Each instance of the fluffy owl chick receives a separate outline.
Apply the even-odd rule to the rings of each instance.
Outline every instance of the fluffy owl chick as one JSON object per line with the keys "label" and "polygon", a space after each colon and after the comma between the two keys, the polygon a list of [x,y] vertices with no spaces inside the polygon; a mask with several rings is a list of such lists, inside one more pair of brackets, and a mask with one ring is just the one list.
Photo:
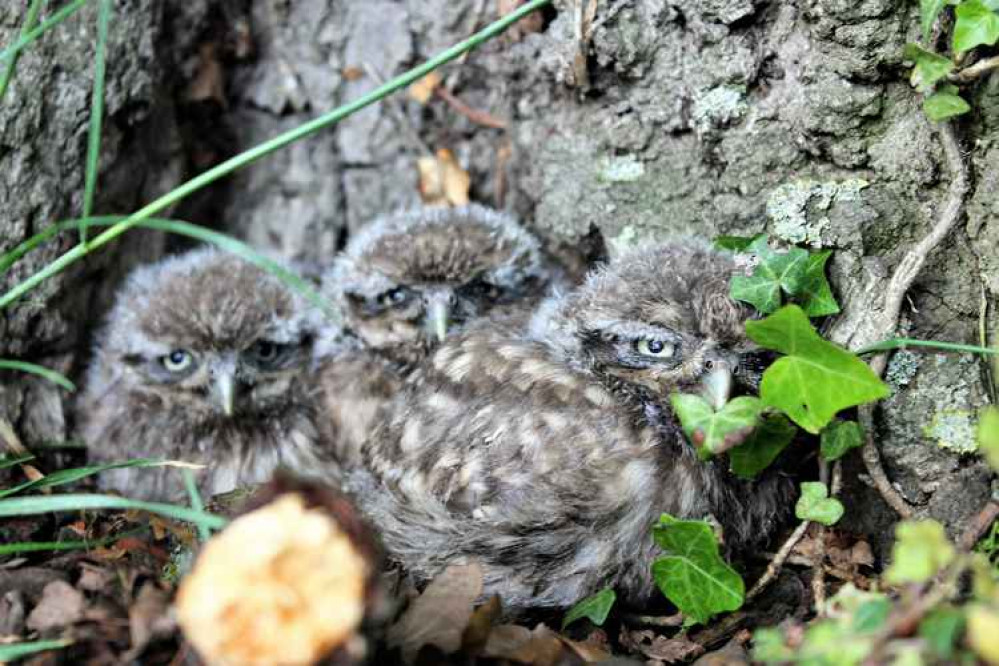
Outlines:
{"label": "fluffy owl chick", "polygon": [[449,563],[476,558],[485,568],[486,594],[501,594],[505,607],[567,606],[609,584],[631,601],[641,603],[654,591],[650,568],[656,552],[649,530],[662,512],[689,518],[715,517],[723,524],[726,543],[735,546],[766,538],[787,507],[787,483],[775,476],[753,483],[733,479],[720,464],[699,462],[668,408],[668,397],[673,391],[706,393],[715,403],[724,401],[742,362],[744,309],[727,296],[733,262],[700,243],[679,243],[631,253],[595,272],[576,291],[543,302],[528,326],[518,332],[484,321],[441,345],[413,376],[391,408],[392,419],[365,444],[366,468],[352,473],[350,481],[362,507],[380,529],[389,552],[419,577],[429,578]]}
{"label": "fluffy owl chick", "polygon": [[[120,290],[106,325],[99,335],[78,416],[93,459],[102,462],[139,458],[174,459],[205,464],[208,468],[200,477],[205,492],[216,493],[266,479],[279,464],[304,471],[315,471],[317,445],[316,408],[307,377],[319,320],[303,301],[276,278],[238,257],[207,248],[134,270]],[[176,469],[119,469],[104,475],[103,484],[131,496],[166,499],[181,494],[182,485]]]}
{"label": "fluffy owl chick", "polygon": [[426,208],[392,215],[376,221],[355,235],[324,278],[324,290],[344,312],[346,337],[339,336],[325,351],[319,382],[327,392],[323,421],[333,430],[330,439],[337,442],[340,459],[348,465],[359,462],[359,449],[385,404],[399,389],[412,367],[451,332],[492,311],[515,309],[539,297],[561,273],[543,252],[539,241],[509,216],[475,204],[458,208]]}

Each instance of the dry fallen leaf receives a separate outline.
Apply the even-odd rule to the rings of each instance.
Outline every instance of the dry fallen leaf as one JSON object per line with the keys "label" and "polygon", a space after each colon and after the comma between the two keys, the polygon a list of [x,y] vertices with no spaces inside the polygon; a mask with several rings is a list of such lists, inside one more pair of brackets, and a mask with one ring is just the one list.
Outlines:
{"label": "dry fallen leaf", "polygon": [[388,640],[391,645],[400,646],[405,663],[412,663],[421,648],[426,645],[436,646],[447,654],[455,652],[461,647],[463,634],[473,615],[474,603],[481,593],[483,585],[482,571],[477,563],[462,565],[451,565],[429,584],[420,597],[415,600],[398,621],[388,632]]}
{"label": "dry fallen leaf", "polygon": [[76,585],[81,589],[90,592],[99,592],[108,590],[111,584],[115,579],[115,573],[108,569],[88,562],[81,562],[80,567],[80,575]]}
{"label": "dry fallen leaf", "polygon": [[45,586],[41,599],[28,616],[26,622],[28,628],[36,631],[43,632],[73,624],[83,618],[86,603],[83,594],[67,582],[56,580]]}
{"label": "dry fallen leaf", "polygon": [[543,624],[539,624],[531,633],[531,638],[508,657],[508,659],[533,666],[553,666],[559,662],[565,648],[559,636]]}
{"label": "dry fallen leaf", "polygon": [[184,94],[184,100],[188,102],[198,102],[215,101],[224,109],[228,107],[224,89],[224,75],[223,68],[218,59],[216,46],[211,43],[200,44],[199,51],[197,69],[194,77],[188,84]]}
{"label": "dry fallen leaf", "polygon": [[169,593],[160,589],[154,582],[145,582],[128,611],[131,643],[131,649],[122,657],[122,661],[126,663],[138,658],[150,641],[156,638],[170,636],[177,627],[169,611],[170,597]]}
{"label": "dry fallen leaf", "polygon": [[433,94],[435,89],[441,83],[442,78],[439,72],[435,70],[431,72],[409,86],[408,91],[408,96],[424,106],[429,100]]}
{"label": "dry fallen leaf", "polygon": [[620,638],[623,645],[650,658],[669,663],[685,662],[704,653],[704,647],[682,636],[678,636],[671,638],[657,634],[650,630],[641,630],[635,631],[622,629]]}
{"label": "dry fallen leaf", "polygon": [[359,80],[365,76],[365,71],[362,67],[356,66],[346,66],[341,71],[341,75],[347,82]]}
{"label": "dry fallen leaf", "polygon": [[427,156],[419,158],[417,163],[421,200],[428,205],[441,205],[460,206],[469,203],[470,176],[458,164],[453,154],[448,149],[439,149],[434,157]]}
{"label": "dry fallen leaf", "polygon": [[489,639],[494,623],[502,614],[502,605],[499,595],[494,595],[484,604],[475,610],[466,627],[462,637],[462,649],[464,653],[474,655],[479,654],[485,647]]}
{"label": "dry fallen leaf", "polygon": [[[517,42],[521,40],[527,35],[533,33],[540,32],[544,26],[544,18],[542,13],[537,11],[530,14],[519,21],[506,30],[504,34],[504,39],[511,43]],[[497,18],[499,18],[513,12],[526,2],[526,0],[497,0],[496,5],[496,10]]]}

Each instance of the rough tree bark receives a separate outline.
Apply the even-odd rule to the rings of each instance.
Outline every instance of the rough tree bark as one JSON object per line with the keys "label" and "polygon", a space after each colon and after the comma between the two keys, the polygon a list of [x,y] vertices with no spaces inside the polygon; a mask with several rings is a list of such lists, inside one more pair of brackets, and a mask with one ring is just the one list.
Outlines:
{"label": "rough tree bark", "polygon": [[[597,233],[611,249],[677,234],[751,234],[764,231],[786,240],[835,250],[832,272],[846,321],[861,319],[871,304],[863,286],[889,273],[906,249],[926,232],[948,186],[940,148],[906,80],[901,47],[918,36],[916,7],[890,0],[598,0],[590,21],[590,0],[564,0],[544,16],[543,30],[498,39],[444,72],[444,85],[469,106],[506,121],[506,130],[482,127],[437,97],[423,105],[399,95],[353,117],[334,129],[256,164],[180,207],[179,214],[308,262],[328,260],[349,233],[374,215],[419,201],[415,160],[427,150],[450,149],[472,177],[472,198],[516,211],[555,244],[577,244]],[[116,2],[101,210],[128,210],[178,178],[186,165],[200,168],[358,95],[463,37],[511,3],[488,0],[262,0],[159,3]],[[17,83],[0,111],[0,250],[80,206],[93,9],[23,58]],[[990,494],[990,472],[970,451],[976,412],[990,391],[977,358],[902,352],[894,355],[886,377],[896,392],[879,410],[877,436],[888,472],[906,499],[955,528]],[[932,257],[909,297],[900,332],[913,336],[977,343],[981,309],[999,294],[999,204],[994,194],[999,163],[999,80],[994,76],[977,88],[974,117],[958,128],[972,167],[973,188],[965,221]],[[80,369],[87,329],[73,315],[119,278],[136,254],[121,245],[35,293],[32,302],[0,314],[3,352]],[[34,382],[3,377],[2,404],[31,442],[67,435],[61,420],[47,421],[63,396]],[[864,483],[863,466],[852,460],[847,471],[848,524],[883,541],[896,517]],[[67,246],[46,249],[2,281],[7,286]],[[0,24],[7,42],[18,21],[5,15]],[[849,326],[832,329],[849,344]],[[182,137],[183,157],[170,150]]]}

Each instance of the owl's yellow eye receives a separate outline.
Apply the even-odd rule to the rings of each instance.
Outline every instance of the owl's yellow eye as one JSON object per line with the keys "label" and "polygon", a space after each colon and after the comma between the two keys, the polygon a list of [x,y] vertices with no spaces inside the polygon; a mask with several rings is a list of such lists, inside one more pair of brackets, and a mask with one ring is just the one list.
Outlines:
{"label": "owl's yellow eye", "polygon": [[181,349],[177,349],[160,358],[163,365],[168,371],[176,373],[181,372],[189,368],[193,362],[193,356],[188,352]]}
{"label": "owl's yellow eye", "polygon": [[659,339],[641,339],[636,342],[635,348],[638,353],[657,358],[670,358],[673,356],[675,349],[674,345]]}

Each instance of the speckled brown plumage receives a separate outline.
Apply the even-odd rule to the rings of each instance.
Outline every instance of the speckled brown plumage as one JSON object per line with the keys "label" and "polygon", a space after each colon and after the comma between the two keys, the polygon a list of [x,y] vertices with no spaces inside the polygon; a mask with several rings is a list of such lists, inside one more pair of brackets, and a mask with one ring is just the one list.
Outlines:
{"label": "speckled brown plumage", "polygon": [[344,328],[330,331],[320,355],[319,382],[325,393],[323,426],[328,428],[327,438],[337,443],[337,457],[348,466],[359,463],[359,448],[378,419],[381,408],[398,392],[409,373],[446,334],[450,335],[487,313],[519,309],[539,298],[560,274],[541,248],[540,243],[509,216],[474,204],[458,208],[428,208],[395,214],[372,223],[353,238],[324,278],[324,290],[344,312]]}
{"label": "speckled brown plumage", "polygon": [[451,562],[475,558],[485,567],[486,594],[500,593],[506,607],[567,606],[606,585],[617,587],[630,601],[642,601],[654,590],[649,565],[656,554],[649,531],[661,511],[684,517],[715,517],[724,527],[726,543],[738,547],[765,539],[787,508],[788,485],[776,474],[751,484],[733,479],[719,463],[701,463],[683,436],[667,405],[670,391],[708,392],[715,401],[723,400],[747,346],[742,325],[748,311],[726,296],[733,263],[700,243],[686,242],[626,254],[571,293],[543,302],[527,325],[513,320],[481,322],[441,345],[410,379],[390,408],[392,418],[365,444],[366,467],[350,475],[352,489],[381,532],[391,554],[418,577],[429,578]]}
{"label": "speckled brown plumage", "polygon": [[[319,322],[303,301],[274,277],[235,256],[204,248],[136,270],[121,288],[104,329],[100,332],[78,412],[79,425],[93,461],[104,462],[139,458],[176,459],[208,465],[199,477],[206,493],[224,492],[238,485],[266,480],[278,464],[315,472],[318,437],[314,391],[306,380]],[[181,496],[183,485],[176,469],[123,469],[104,474],[102,484],[131,496],[165,499]]]}

